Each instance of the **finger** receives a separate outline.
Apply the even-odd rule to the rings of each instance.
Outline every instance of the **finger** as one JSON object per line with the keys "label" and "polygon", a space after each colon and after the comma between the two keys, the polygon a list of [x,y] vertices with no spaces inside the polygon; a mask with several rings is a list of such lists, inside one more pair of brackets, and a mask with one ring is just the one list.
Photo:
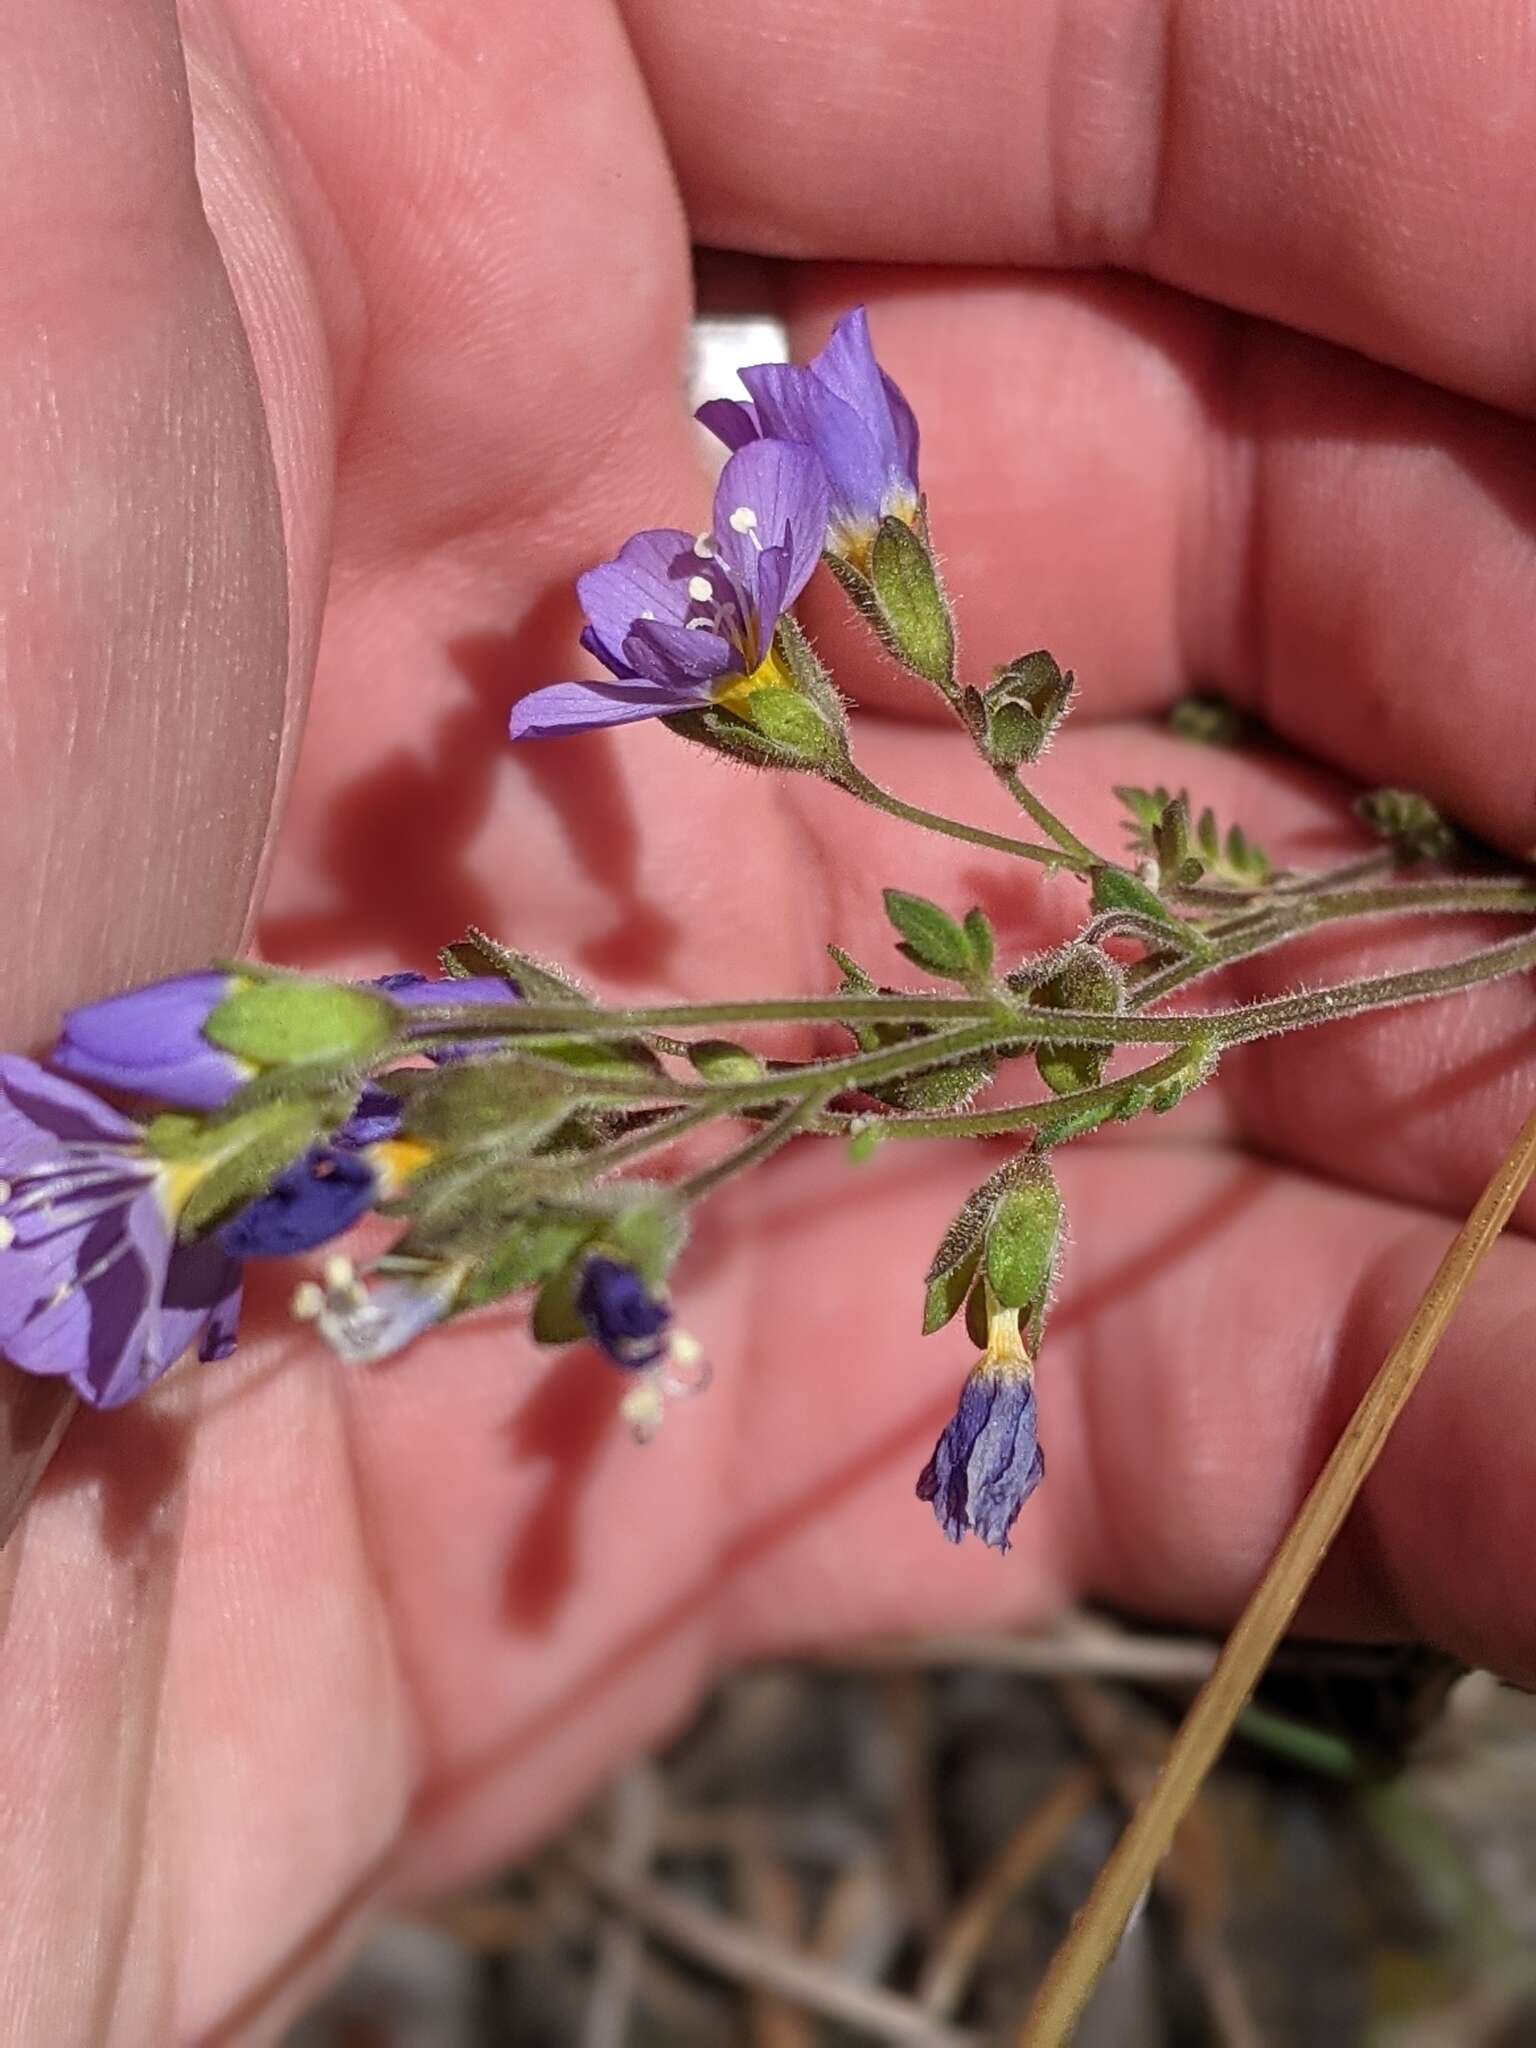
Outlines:
{"label": "finger", "polygon": [[[796,351],[809,353],[841,306],[869,297],[880,354],[912,397],[924,429],[924,488],[961,623],[965,672],[984,680],[996,663],[1043,644],[1080,677],[1079,720],[1152,707],[1204,680],[1255,706],[1285,738],[1365,781],[1423,788],[1482,833],[1522,852],[1536,842],[1536,732],[1524,712],[1524,621],[1536,604],[1536,502],[1525,432],[1493,412],[1259,322],[1235,320],[1130,281],[1033,281],[832,271],[797,296]],[[881,705],[933,706],[937,699],[875,660],[826,590],[814,616],[862,692]]]}
{"label": "finger", "polygon": [[[7,700],[4,740],[10,797],[1,829],[13,931],[26,935],[4,992],[6,1043],[20,1044],[51,1027],[60,1004],[203,959],[238,943],[269,821],[287,682],[283,539],[260,408],[229,284],[200,206],[174,7],[149,1],[105,12],[83,0],[32,0],[10,13],[0,137],[7,292],[0,308],[0,401],[8,456],[0,499],[0,572],[10,597],[0,622]],[[99,1545],[90,1495],[52,1479],[5,1555],[7,1665],[25,1676],[8,1719],[0,1792],[5,1812],[4,2033],[57,2041],[100,2036],[108,2009],[127,2036],[165,2038],[161,1987],[112,1975],[134,1920],[152,1947],[164,1901],[137,1891],[176,1549],[176,1492],[115,1550]],[[4,1446],[34,1479],[63,1419],[55,1389],[20,1388],[6,1368]],[[59,1624],[68,1609],[92,1615],[84,1635]]]}
{"label": "finger", "polygon": [[[1011,0],[921,0],[900,10],[835,11],[806,0],[765,13],[746,4],[625,0],[628,19],[700,241],[795,257],[1129,269],[1333,340],[1485,399],[1530,409],[1529,344],[1536,286],[1507,252],[1528,235],[1536,108],[1536,43],[1519,0],[1500,0],[1452,23],[1434,3],[1288,6],[1254,15],[1210,0],[1179,7],[1132,0],[1020,7]],[[741,146],[740,109],[746,105],[771,148]]]}

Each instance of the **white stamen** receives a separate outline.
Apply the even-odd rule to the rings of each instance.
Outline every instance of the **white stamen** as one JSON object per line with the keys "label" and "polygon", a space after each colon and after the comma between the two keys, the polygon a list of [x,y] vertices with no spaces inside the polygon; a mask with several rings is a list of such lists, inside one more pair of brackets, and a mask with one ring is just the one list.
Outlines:
{"label": "white stamen", "polygon": [[9,1202],[13,1191],[11,1183],[0,1179],[0,1203]]}
{"label": "white stamen", "polygon": [[290,1303],[291,1314],[297,1320],[307,1322],[318,1320],[325,1308],[326,1298],[324,1289],[315,1281],[305,1281],[295,1288]]}
{"label": "white stamen", "polygon": [[688,591],[690,598],[697,602],[707,602],[714,596],[713,587],[709,579],[702,575],[694,575],[688,581]]}
{"label": "white stamen", "polygon": [[734,509],[729,516],[729,524],[736,533],[747,533],[756,527],[758,522],[755,510],[749,506],[743,505]]}
{"label": "white stamen", "polygon": [[643,621],[654,621],[657,615],[653,609],[645,609],[638,614],[638,618]]}
{"label": "white stamen", "polygon": [[0,1250],[9,1249],[15,1240],[16,1234],[15,1226],[7,1219],[0,1216]]}
{"label": "white stamen", "polygon": [[703,532],[696,536],[694,547],[694,552],[701,558],[707,561],[715,558],[716,550],[714,539],[711,533]]}
{"label": "white stamen", "polygon": [[715,630],[713,621],[706,618],[694,618],[685,622],[685,630],[702,630],[711,631]]}
{"label": "white stamen", "polygon": [[356,1269],[351,1259],[340,1255],[333,1255],[327,1259],[322,1270],[326,1292],[330,1294],[361,1297],[363,1292],[358,1283]]}
{"label": "white stamen", "polygon": [[638,1443],[644,1444],[655,1436],[663,1420],[664,1406],[662,1394],[658,1386],[648,1377],[634,1386],[624,1397],[620,1404],[620,1415]]}

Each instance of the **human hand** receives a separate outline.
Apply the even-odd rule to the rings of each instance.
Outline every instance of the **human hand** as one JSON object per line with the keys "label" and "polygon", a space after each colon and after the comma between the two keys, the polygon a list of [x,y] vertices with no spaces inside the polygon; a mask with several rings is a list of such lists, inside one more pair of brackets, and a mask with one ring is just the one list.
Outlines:
{"label": "human hand", "polygon": [[[640,525],[702,520],[709,493],[681,391],[688,237],[777,255],[800,353],[855,299],[925,424],[925,480],[973,671],[1042,643],[1079,671],[1083,710],[1039,779],[1055,806],[1107,844],[1109,783],[1175,781],[1311,859],[1347,778],[1421,785],[1512,851],[1531,844],[1532,746],[1520,683],[1536,495],[1526,475],[1530,293],[1518,264],[1533,80],[1516,12],[1309,10],[1261,29],[1220,8],[1162,14],[929,3],[888,15],[633,0],[626,10],[234,0],[181,9],[204,196],[260,377],[259,403],[190,177],[172,9],[31,0],[8,121],[14,291],[0,320],[11,431],[12,870],[47,914],[12,1000],[17,1043],[65,1001],[208,958],[235,940],[301,716],[305,740],[265,903],[271,956],[325,968],[421,965],[468,921],[570,963],[612,994],[776,993],[814,982],[826,932],[874,957],[884,880],[990,910],[1005,943],[1032,949],[1067,928],[1075,884],[998,874],[810,786],[736,774],[651,727],[512,753],[502,738],[510,698],[572,667],[572,576]],[[258,1298],[234,1363],[179,1371],[137,1410],[77,1419],[8,1559],[4,2018],[18,2039],[135,2041],[259,2034],[306,1995],[372,1897],[447,1882],[536,1838],[617,1761],[673,1725],[721,1661],[867,1632],[1028,1622],[1081,1593],[1214,1623],[1232,1612],[1519,1116],[1528,991],[1518,987],[1232,1056],[1211,1107],[1062,1162],[1078,1242],[1039,1378],[1049,1471],[1007,1558],[944,1546],[910,1488],[967,1363],[954,1336],[918,1342],[916,1272],[980,1163],[971,1151],[870,1165],[803,1150],[718,1203],[680,1277],[681,1312],[716,1357],[716,1387],[639,1453],[614,1426],[617,1385],[592,1356],[538,1356],[508,1319],[471,1320],[379,1371],[348,1377]],[[1522,1373],[1536,1262],[1519,1238],[1502,1247],[1397,1434],[1318,1593],[1316,1626],[1432,1637],[1517,1676],[1536,1671],[1524,1586],[1532,1449]],[[813,620],[866,705],[862,754],[886,782],[1006,825],[968,750],[910,684],[855,652],[831,598]],[[1250,702],[1318,764],[1183,751],[1150,720],[1201,679]]]}

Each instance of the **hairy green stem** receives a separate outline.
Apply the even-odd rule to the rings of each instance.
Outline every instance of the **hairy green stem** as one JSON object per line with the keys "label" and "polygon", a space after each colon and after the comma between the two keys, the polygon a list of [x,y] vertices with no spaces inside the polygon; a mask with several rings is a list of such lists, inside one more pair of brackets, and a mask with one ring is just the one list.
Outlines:
{"label": "hairy green stem", "polygon": [[685,1202],[696,1201],[726,1181],[756,1165],[779,1149],[800,1131],[810,1126],[832,1091],[819,1087],[785,1107],[777,1117],[765,1124],[737,1150],[682,1181],[676,1189],[677,1198]]}
{"label": "hairy green stem", "polygon": [[1106,863],[1025,784],[1016,769],[999,766],[995,771],[999,780],[1029,817],[1069,856],[1073,866],[1084,869]]}
{"label": "hairy green stem", "polygon": [[1075,854],[1058,845],[1041,845],[971,826],[906,802],[870,779],[850,762],[840,767],[833,778],[837,786],[884,813],[953,839],[974,844],[1014,857],[1034,861],[1053,867],[1082,871],[1096,863],[1094,857],[1085,847]]}
{"label": "hairy green stem", "polygon": [[1441,912],[1493,914],[1536,914],[1536,884],[1510,880],[1472,881],[1455,879],[1331,890],[1290,901],[1208,932],[1209,951],[1132,977],[1132,1006],[1139,1010],[1225,966],[1252,957],[1327,924],[1349,920]]}

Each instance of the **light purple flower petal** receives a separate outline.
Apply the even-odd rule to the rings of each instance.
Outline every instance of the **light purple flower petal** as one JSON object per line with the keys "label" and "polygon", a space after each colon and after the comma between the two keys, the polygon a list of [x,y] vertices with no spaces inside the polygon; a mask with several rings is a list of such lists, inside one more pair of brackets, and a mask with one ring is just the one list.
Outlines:
{"label": "light purple flower petal", "polygon": [[698,698],[665,690],[650,682],[604,684],[584,682],[569,682],[551,685],[531,693],[514,707],[509,728],[513,740],[545,738],[621,725],[689,708]]}
{"label": "light purple flower petal", "polygon": [[222,1107],[250,1077],[250,1067],[205,1040],[202,1026],[238,984],[236,976],[210,971],[169,978],[66,1012],[51,1061],[56,1068],[85,1080],[154,1097],[158,1102],[208,1111]]}
{"label": "light purple flower petal", "polygon": [[734,451],[761,437],[762,433],[754,407],[749,403],[723,398],[708,401],[697,409],[694,418],[728,448]]}
{"label": "light purple flower petal", "polygon": [[15,1166],[58,1154],[57,1140],[119,1142],[138,1142],[142,1132],[136,1123],[72,1081],[56,1077],[32,1061],[19,1055],[0,1054],[0,1177],[8,1177]]}
{"label": "light purple flower petal", "polygon": [[514,1003],[521,1000],[520,995],[506,982],[495,976],[465,978],[391,975],[380,979],[378,984],[394,1003],[406,1008],[442,1006],[455,1003],[474,1004]]}
{"label": "light purple flower petal", "polygon": [[911,486],[912,496],[918,496],[918,473],[920,434],[916,417],[909,403],[893,379],[882,370],[881,380],[890,413],[897,457],[902,473]]}
{"label": "light purple flower petal", "polygon": [[764,549],[757,566],[758,573],[756,635],[752,664],[755,669],[771,650],[777,624],[787,607],[787,594],[791,571],[791,555],[788,547],[781,545]]}
{"label": "light purple flower petal", "polygon": [[654,679],[654,686],[673,695],[701,696],[712,681],[740,670],[736,651],[720,634],[704,629],[691,629],[655,621],[638,622],[625,643],[625,654]]}
{"label": "light purple flower petal", "polygon": [[597,643],[598,658],[608,660],[607,650],[619,654],[636,618],[651,616],[681,625],[688,614],[689,601],[687,585],[690,567],[678,569],[679,559],[692,556],[694,536],[675,529],[656,529],[641,532],[627,540],[616,558],[588,571],[577,580],[577,593]]}
{"label": "light purple flower petal", "polygon": [[740,585],[757,600],[759,558],[764,549],[786,545],[790,555],[780,605],[791,604],[809,579],[819,557],[828,517],[828,487],[821,462],[808,446],[768,438],[747,445],[730,458],[721,474],[714,501],[714,532],[717,551]]}

